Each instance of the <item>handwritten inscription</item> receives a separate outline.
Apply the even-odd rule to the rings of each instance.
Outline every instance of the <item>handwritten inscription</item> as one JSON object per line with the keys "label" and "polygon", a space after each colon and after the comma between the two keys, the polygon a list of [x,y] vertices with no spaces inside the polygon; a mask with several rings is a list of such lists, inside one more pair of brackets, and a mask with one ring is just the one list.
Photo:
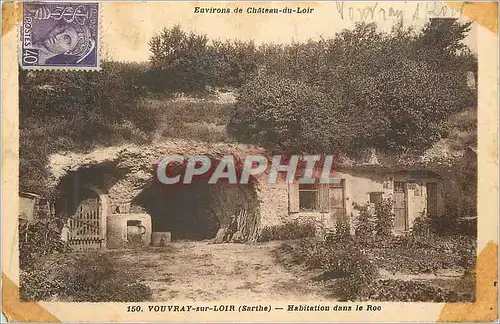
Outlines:
{"label": "handwritten inscription", "polygon": [[395,9],[393,7],[385,8],[379,7],[379,3],[377,2],[369,6],[361,8],[355,8],[351,6],[346,7],[344,2],[337,2],[336,4],[337,10],[339,15],[342,20],[347,19],[354,21],[379,20],[386,20],[389,18],[393,18],[398,20],[402,20],[404,16],[404,11]]}
{"label": "handwritten inscription", "polygon": [[462,17],[464,5],[463,3],[460,8],[451,8],[441,3],[436,2],[416,3],[417,6],[408,4],[407,6],[397,8],[381,3],[376,2],[367,6],[361,7],[348,5],[344,2],[337,2],[336,5],[337,12],[342,20],[361,21],[384,21],[388,20],[401,21],[404,19],[410,19],[414,21],[422,19],[426,20],[430,18],[458,18]]}

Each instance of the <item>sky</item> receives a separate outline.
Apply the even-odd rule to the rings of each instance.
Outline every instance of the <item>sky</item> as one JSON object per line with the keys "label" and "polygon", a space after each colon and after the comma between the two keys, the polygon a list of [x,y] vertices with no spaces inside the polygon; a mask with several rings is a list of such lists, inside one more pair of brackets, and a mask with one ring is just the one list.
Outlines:
{"label": "sky", "polygon": [[[380,30],[389,31],[400,19],[405,26],[413,26],[419,30],[432,17],[453,17],[466,22],[468,17],[461,15],[460,8],[452,9],[440,3],[390,2],[373,3],[347,2],[294,3],[268,2],[163,2],[104,2],[102,6],[101,23],[101,53],[104,58],[119,61],[147,61],[150,55],[148,41],[164,28],[179,24],[185,31],[206,34],[211,39],[225,40],[229,39],[252,40],[259,44],[269,42],[286,43],[331,37],[343,29],[352,29],[357,21],[376,22]],[[312,13],[272,14],[246,13],[247,8],[299,8]],[[195,7],[206,8],[210,7],[230,10],[232,13],[208,14],[195,13]],[[476,42],[477,26],[473,25],[473,29],[464,43],[476,53]],[[235,8],[241,8],[243,13],[234,13]]]}

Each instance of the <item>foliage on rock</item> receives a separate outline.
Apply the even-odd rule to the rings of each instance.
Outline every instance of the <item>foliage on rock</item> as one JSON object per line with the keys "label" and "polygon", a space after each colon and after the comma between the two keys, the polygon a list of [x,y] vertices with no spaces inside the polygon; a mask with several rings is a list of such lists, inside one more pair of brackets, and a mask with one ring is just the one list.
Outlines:
{"label": "foliage on rock", "polygon": [[63,71],[29,71],[21,70],[19,74],[20,94],[19,110],[20,124],[20,190],[47,195],[46,181],[48,177],[47,162],[49,156],[59,151],[86,151],[98,145],[110,145],[126,141],[143,143],[149,140],[150,132],[157,127],[157,113],[148,107],[141,105],[141,99],[145,92],[141,79],[144,66],[132,63],[103,62],[101,71],[90,73]]}
{"label": "foliage on rock", "polygon": [[[331,39],[303,44],[293,44],[287,47],[271,46],[264,47],[263,51],[270,57],[266,67],[266,74],[275,74],[277,79],[289,79],[296,83],[303,82],[314,89],[314,96],[298,96],[301,91],[291,92],[286,90],[287,84],[261,81],[273,78],[268,76],[249,81],[248,87],[259,87],[252,95],[264,94],[249,102],[247,97],[250,93],[244,92],[238,100],[239,109],[234,112],[233,129],[237,129],[237,124],[242,123],[247,130],[236,132],[237,137],[262,145],[285,149],[323,152],[325,148],[353,154],[363,149],[372,147],[384,150],[403,152],[422,152],[443,137],[448,116],[475,104],[476,92],[466,86],[466,70],[460,64],[442,65],[426,51],[441,53],[441,59],[453,57],[453,62],[465,62],[468,69],[473,67],[475,58],[463,48],[458,45],[468,32],[467,25],[456,24],[436,26],[431,26],[418,33],[398,27],[388,34],[377,31],[375,24],[358,24],[354,30],[344,30]],[[315,136],[305,136],[303,127],[285,127],[280,123],[273,122],[276,117],[250,113],[255,107],[264,106],[275,115],[287,116],[295,102],[304,106],[303,117],[309,116],[322,93],[329,100],[323,104],[329,106],[327,117],[320,113],[317,126],[319,130],[310,132],[322,137],[324,144],[318,148]],[[426,47],[421,46],[428,41],[428,34],[436,33],[436,27],[438,32],[451,35],[444,43]],[[290,142],[289,138],[302,138],[302,145]],[[463,51],[455,53],[450,48]],[[305,63],[310,68],[304,69]]]}
{"label": "foliage on rock", "polygon": [[256,143],[281,152],[297,153],[303,151],[323,151],[327,150],[332,133],[328,127],[332,123],[331,106],[328,102],[326,96],[314,88],[300,81],[285,79],[275,75],[261,75],[248,82],[241,88],[228,129],[230,133],[243,142]]}

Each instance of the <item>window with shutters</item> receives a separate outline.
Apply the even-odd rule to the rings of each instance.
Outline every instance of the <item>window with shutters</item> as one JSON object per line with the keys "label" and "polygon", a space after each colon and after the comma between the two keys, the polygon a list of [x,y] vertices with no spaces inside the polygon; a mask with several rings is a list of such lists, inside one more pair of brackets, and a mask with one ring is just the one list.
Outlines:
{"label": "window with shutters", "polygon": [[312,212],[318,212],[325,213],[329,212],[329,184],[289,184],[288,188],[289,202],[289,213]]}
{"label": "window with shutters", "polygon": [[299,184],[299,210],[304,212],[311,211],[318,211],[318,187],[314,184]]}

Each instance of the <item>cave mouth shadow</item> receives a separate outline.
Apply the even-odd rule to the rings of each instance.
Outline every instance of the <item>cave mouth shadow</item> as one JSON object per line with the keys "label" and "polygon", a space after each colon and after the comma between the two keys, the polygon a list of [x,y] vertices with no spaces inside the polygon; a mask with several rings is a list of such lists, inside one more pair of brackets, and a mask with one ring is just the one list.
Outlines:
{"label": "cave mouth shadow", "polygon": [[231,216],[235,214],[242,208],[254,210],[258,204],[256,195],[252,185],[233,185],[225,183],[209,184],[202,181],[194,181],[189,184],[183,184],[167,185],[154,181],[135,198],[132,203],[144,209],[152,217],[152,227],[154,232],[171,232],[172,240],[193,240],[198,241],[215,238],[217,232],[221,226],[230,222]]}

